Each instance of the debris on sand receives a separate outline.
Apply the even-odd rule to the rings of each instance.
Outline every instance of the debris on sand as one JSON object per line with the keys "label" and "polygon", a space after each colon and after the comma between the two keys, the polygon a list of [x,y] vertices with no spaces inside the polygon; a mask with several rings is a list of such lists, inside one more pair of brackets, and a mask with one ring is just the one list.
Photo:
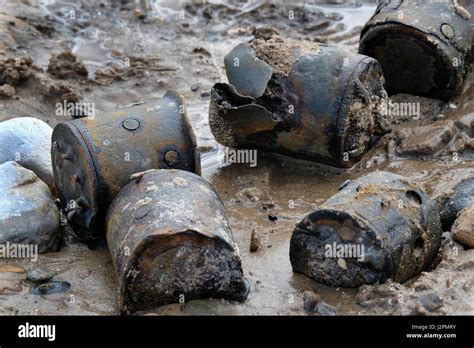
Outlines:
{"label": "debris on sand", "polygon": [[79,62],[74,54],[70,51],[66,51],[60,53],[56,55],[51,56],[48,67],[47,71],[52,75],[58,78],[65,79],[85,79],[88,75],[88,71],[86,67],[83,62]]}
{"label": "debris on sand", "polygon": [[312,291],[304,291],[303,295],[303,299],[304,303],[303,306],[305,311],[312,313],[314,312],[316,307],[321,301],[321,296],[318,294]]}
{"label": "debris on sand", "polygon": [[108,68],[96,70],[94,82],[101,85],[109,85],[116,81],[124,81],[132,77],[143,77],[149,73],[154,71],[157,72],[165,72],[176,71],[177,68],[170,66],[161,65],[161,59],[156,57],[145,57],[147,58],[132,56],[128,58],[128,66],[123,67],[113,62]]}
{"label": "debris on sand", "polygon": [[21,82],[27,79],[31,74],[31,69],[33,61],[30,57],[24,57],[22,58],[7,58],[0,61],[0,85],[7,84],[11,86],[16,86]]}
{"label": "debris on sand", "polygon": [[261,244],[259,235],[256,233],[254,229],[253,229],[251,234],[250,245],[250,252],[255,252],[259,249]]}
{"label": "debris on sand", "polygon": [[256,187],[248,187],[243,189],[236,193],[235,197],[232,199],[235,204],[240,206],[251,207],[255,206],[258,202],[267,197],[267,196],[263,191]]}
{"label": "debris on sand", "polygon": [[63,101],[74,103],[78,102],[80,98],[78,93],[75,87],[70,83],[66,81],[62,81],[54,80],[48,77],[42,77],[39,82],[39,92],[44,96],[51,99],[54,102],[65,102]]}
{"label": "debris on sand", "polygon": [[409,155],[414,156],[424,156],[433,155],[448,145],[448,144],[457,133],[457,128],[452,120],[445,121],[437,122],[425,126],[421,126],[414,128],[405,128],[397,130],[395,136],[400,144],[398,148],[398,153],[403,156]]}
{"label": "debris on sand", "polygon": [[23,288],[22,287],[21,285],[12,281],[6,280],[0,280],[0,294],[9,294],[14,293],[21,292]]}
{"label": "debris on sand", "polygon": [[25,273],[25,269],[23,267],[14,265],[12,264],[4,264],[0,265],[0,273],[6,272],[17,273]]}
{"label": "debris on sand", "polygon": [[0,60],[0,97],[9,98],[15,95],[15,87],[25,80],[31,76],[31,69],[33,61],[30,57],[25,57],[21,58],[7,58]]}
{"label": "debris on sand", "polygon": [[11,97],[15,95],[15,88],[12,86],[8,84],[5,84],[0,86],[0,97],[10,98]]}

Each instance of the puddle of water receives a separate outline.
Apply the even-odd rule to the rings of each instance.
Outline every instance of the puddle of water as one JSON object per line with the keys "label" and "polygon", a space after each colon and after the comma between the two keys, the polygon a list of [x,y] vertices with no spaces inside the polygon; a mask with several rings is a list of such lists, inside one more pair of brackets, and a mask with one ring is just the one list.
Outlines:
{"label": "puddle of water", "polygon": [[376,8],[376,4],[366,4],[358,5],[356,1],[349,2],[343,6],[337,5],[307,5],[308,8],[312,8],[320,10],[327,15],[337,12],[338,14],[343,16],[341,22],[345,24],[347,28],[342,32],[350,32],[358,27],[362,27],[372,16]]}

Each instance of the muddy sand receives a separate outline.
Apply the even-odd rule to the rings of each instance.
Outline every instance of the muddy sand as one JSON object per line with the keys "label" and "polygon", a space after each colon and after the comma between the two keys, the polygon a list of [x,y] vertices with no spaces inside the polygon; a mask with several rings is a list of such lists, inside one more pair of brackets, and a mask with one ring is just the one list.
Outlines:
{"label": "muddy sand", "polygon": [[[470,76],[461,96],[448,103],[407,95],[392,96],[394,101],[420,103],[420,117],[392,117],[392,129],[362,161],[350,170],[341,170],[259,151],[257,166],[224,163],[224,148],[215,142],[208,126],[209,91],[215,82],[226,81],[223,58],[238,43],[250,40],[255,27],[272,26],[288,37],[337,44],[357,52],[360,29],[376,8],[373,1],[308,1],[300,2],[232,1],[225,2],[106,1],[0,0],[0,74],[9,87],[0,90],[0,122],[14,117],[29,116],[43,120],[53,126],[71,118],[56,115],[56,103],[64,100],[95,103],[96,114],[138,103],[159,100],[168,89],[174,89],[184,96],[189,114],[202,154],[203,177],[211,182],[223,200],[234,236],[241,253],[244,273],[252,288],[245,303],[209,300],[163,306],[147,313],[179,315],[208,314],[259,314],[308,315],[303,306],[303,292],[314,291],[325,302],[337,308],[338,315],[378,314],[433,314],[437,315],[474,314],[474,250],[465,250],[445,233],[442,248],[435,263],[430,269],[404,284],[391,283],[350,289],[324,287],[304,276],[292,272],[289,257],[289,241],[295,224],[335,193],[342,182],[375,170],[385,170],[407,176],[417,182],[435,199],[463,177],[474,175],[472,130],[464,126],[474,113],[474,77]],[[117,284],[109,252],[104,244],[89,247],[68,237],[65,246],[58,252],[42,254],[34,265],[28,260],[0,260],[0,314],[83,314],[92,315],[117,314]],[[25,279],[24,270],[37,265],[52,272],[55,280],[71,283],[69,291],[52,295],[33,295],[33,284]],[[252,231],[260,240],[260,247],[254,252],[250,252]]]}

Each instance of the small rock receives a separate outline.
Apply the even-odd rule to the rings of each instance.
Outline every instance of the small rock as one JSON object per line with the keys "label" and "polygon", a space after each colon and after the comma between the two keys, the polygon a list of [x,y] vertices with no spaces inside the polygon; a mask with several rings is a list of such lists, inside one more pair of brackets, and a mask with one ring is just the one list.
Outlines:
{"label": "small rock", "polygon": [[420,297],[420,301],[423,306],[426,310],[430,312],[434,312],[436,311],[444,305],[444,301],[435,293],[432,292],[425,294]]}
{"label": "small rock", "polygon": [[339,267],[345,270],[347,269],[347,264],[345,260],[341,258],[338,258],[337,263]]}
{"label": "small rock", "polygon": [[60,238],[60,214],[48,186],[43,182],[30,170],[24,168],[15,162],[10,161],[0,165],[0,244],[7,245],[8,242],[11,248],[13,244],[30,245],[28,257],[34,257],[33,253],[41,253],[57,249]]}
{"label": "small rock", "polygon": [[451,231],[452,239],[470,248],[474,248],[474,205],[463,209],[459,214],[452,227]]}
{"label": "small rock", "polygon": [[196,91],[200,88],[201,84],[199,83],[197,83],[191,86],[191,91],[195,92]]}
{"label": "small rock", "polygon": [[250,252],[256,252],[260,247],[260,238],[255,231],[256,230],[252,230],[250,244]]}
{"label": "small rock", "polygon": [[[1,59],[0,62],[0,85],[7,84],[11,86],[15,86],[29,78],[32,74],[31,73],[31,69],[33,62],[31,57],[9,57],[11,58]],[[0,15],[2,21],[5,19],[3,15]]]}
{"label": "small rock", "polygon": [[83,62],[78,61],[75,55],[70,51],[66,51],[50,57],[48,68],[47,71],[52,75],[58,78],[64,79],[73,78],[87,78],[89,72]]}
{"label": "small rock", "polygon": [[320,301],[316,306],[314,310],[314,312],[321,315],[322,316],[336,316],[337,314],[337,308],[328,304],[323,301]]}
{"label": "small rock", "polygon": [[254,206],[256,202],[260,201],[264,196],[263,192],[259,189],[255,187],[250,187],[242,190],[238,192],[237,193],[234,199],[234,202],[241,205],[246,206]]}
{"label": "small rock", "polygon": [[268,217],[269,220],[272,221],[277,221],[278,219],[278,217],[274,214],[269,214]]}
{"label": "small rock", "polygon": [[275,205],[274,204],[269,202],[266,202],[262,204],[262,208],[264,211],[271,210],[275,208]]}
{"label": "small rock", "polygon": [[396,132],[396,136],[401,143],[398,150],[401,155],[433,155],[445,147],[457,132],[456,126],[453,121],[448,120],[446,121],[438,122],[425,126],[421,126],[414,128],[407,128],[401,129]]}
{"label": "small rock", "polygon": [[5,85],[0,86],[0,97],[10,98],[11,97],[15,95],[15,88],[12,86],[8,84],[3,84]]}
{"label": "small rock", "polygon": [[51,187],[53,184],[53,176],[51,158],[51,144],[52,128],[46,123],[40,120],[29,117],[20,117],[0,122],[0,164],[10,161],[14,161],[18,163],[22,166],[33,171],[38,177]]}
{"label": "small rock", "polygon": [[210,92],[208,91],[205,91],[201,92],[200,96],[203,98],[207,98],[210,97]]}
{"label": "small rock", "polygon": [[46,271],[40,268],[35,268],[27,271],[26,275],[26,279],[33,282],[38,283],[40,283],[48,281],[52,279],[53,275]]}
{"label": "small rock", "polygon": [[471,113],[464,116],[456,122],[456,124],[460,130],[466,132],[470,137],[474,137],[474,113]]}
{"label": "small rock", "polygon": [[314,312],[316,306],[321,300],[321,299],[320,295],[312,291],[305,291],[303,294],[303,298],[304,302],[303,306],[304,310],[310,312]]}
{"label": "small rock", "polygon": [[200,46],[193,48],[193,53],[202,54],[202,55],[211,57],[212,56],[210,52],[205,48]]}

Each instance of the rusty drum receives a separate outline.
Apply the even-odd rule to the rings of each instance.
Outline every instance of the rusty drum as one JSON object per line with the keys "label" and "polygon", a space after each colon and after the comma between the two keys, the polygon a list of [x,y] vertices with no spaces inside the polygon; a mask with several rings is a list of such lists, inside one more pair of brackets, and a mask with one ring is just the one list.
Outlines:
{"label": "rusty drum", "polygon": [[266,29],[255,32],[255,40],[238,45],[224,58],[229,84],[219,83],[212,88],[209,120],[211,129],[217,141],[228,147],[258,149],[323,163],[338,167],[352,167],[389,129],[389,119],[383,111],[387,103],[386,93],[383,87],[384,81],[380,65],[372,58],[333,47],[306,41],[300,41],[284,38],[275,31]]}
{"label": "rusty drum", "polygon": [[318,282],[330,286],[355,287],[365,284],[383,283],[390,278],[398,282],[405,282],[430,266],[437,254],[441,244],[442,232],[439,214],[433,202],[422,190],[403,176],[386,172],[376,171],[352,181],[346,182],[337,193],[318,209],[305,217],[296,227],[291,238],[290,247],[290,257],[293,270],[314,279]]}
{"label": "rusty drum", "polygon": [[107,240],[119,281],[120,291],[120,307],[123,312],[130,313],[173,302],[182,303],[192,300],[210,298],[221,298],[237,301],[246,300],[250,288],[243,275],[238,248],[234,241],[221,200],[210,184],[199,176],[189,172],[178,170],[151,170],[146,172],[135,174],[133,181],[126,185],[111,205],[107,217]]}
{"label": "rusty drum", "polygon": [[103,224],[107,208],[112,200],[129,180],[131,174],[153,168],[170,168],[199,172],[199,159],[195,149],[196,145],[194,135],[188,120],[182,98],[170,90],[159,102],[139,105],[98,115],[93,118],[86,117],[58,124],[53,131],[52,140],[52,157],[54,178],[61,202],[61,206],[76,234],[82,239],[92,239],[104,235]]}
{"label": "rusty drum", "polygon": [[464,82],[471,66],[474,37],[474,22],[471,17],[474,13],[474,2],[470,0],[445,0],[441,1],[413,0],[380,0],[379,5],[374,15],[364,27],[361,34],[359,52],[377,59],[382,66],[386,82],[385,87],[390,94],[401,93],[407,93],[439,99],[446,101],[461,93]]}

